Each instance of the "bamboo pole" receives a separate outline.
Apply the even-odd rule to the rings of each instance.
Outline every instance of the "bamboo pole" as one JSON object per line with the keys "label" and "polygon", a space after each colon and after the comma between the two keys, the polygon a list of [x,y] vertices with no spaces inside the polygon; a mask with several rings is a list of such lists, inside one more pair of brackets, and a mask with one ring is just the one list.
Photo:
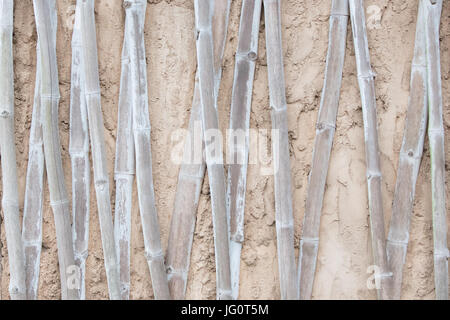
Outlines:
{"label": "bamboo pole", "polygon": [[94,10],[94,0],[80,0],[81,16],[80,22],[81,28],[82,50],[82,55],[86,102],[90,135],[94,173],[94,180],[96,192],[102,242],[110,299],[116,300],[121,298],[120,289],[120,280],[115,247],[113,223],[111,213],[111,209],[109,183],[105,149],[103,117],[101,107],[101,102],[98,63],[96,34]]}
{"label": "bamboo pole", "polygon": [[[185,146],[182,163],[180,169],[173,213],[171,223],[166,259],[169,281],[169,288],[173,299],[181,300],[185,298],[186,287],[194,232],[199,198],[205,172],[206,165],[203,156],[204,146],[200,142],[198,146],[195,139],[198,135],[203,141],[203,131],[201,122],[202,107],[201,109],[198,76],[198,71],[196,72],[194,94],[188,130],[189,134]],[[230,7],[230,0],[215,0],[213,22],[215,85],[216,101],[220,85],[223,53],[225,45]]]}
{"label": "bamboo pole", "polygon": [[429,112],[428,135],[430,144],[431,164],[432,205],[433,221],[434,263],[435,292],[437,300],[447,300],[449,294],[448,287],[449,283],[448,274],[448,265],[449,251],[447,247],[447,228],[445,194],[445,165],[444,136],[442,94],[442,86],[440,61],[439,34],[440,20],[442,9],[442,0],[423,0],[425,3],[425,24],[427,65],[428,75],[427,79],[428,89]]}
{"label": "bamboo pole", "polygon": [[367,179],[372,245],[374,264],[379,270],[375,276],[379,279],[380,287],[377,289],[378,299],[389,299],[389,284],[392,279],[392,272],[389,271],[387,260],[386,247],[386,239],[384,221],[381,186],[382,182],[382,176],[380,167],[378,137],[376,107],[376,101],[374,79],[374,73],[371,68],[365,20],[363,0],[349,0],[354,43],[357,68],[358,80],[361,95],[364,125],[364,129],[366,152],[366,175]]}
{"label": "bamboo pole", "polygon": [[[238,299],[239,291],[240,262],[242,246],[244,239],[244,217],[247,171],[249,147],[249,131],[253,84],[258,48],[259,28],[260,24],[262,0],[244,0],[242,4],[238,46],[236,57],[231,106],[230,125],[230,131],[233,135],[228,139],[229,147],[227,151],[231,151],[231,160],[228,171],[227,190],[228,207],[230,222],[230,254],[232,293],[233,299]],[[234,135],[245,134],[245,141],[238,140],[238,144],[234,144]]]}
{"label": "bamboo pole", "polygon": [[60,140],[58,132],[58,118],[59,88],[55,38],[56,30],[56,4],[54,0],[34,0],[34,6],[38,38],[41,68],[40,67],[41,83],[40,91],[42,112],[41,117],[42,124],[45,160],[50,196],[51,205],[54,213],[60,271],[61,287],[62,299],[79,299],[78,289],[68,286],[70,267],[75,265],[74,258],[73,243],[70,222],[70,217],[69,202],[65,185],[61,156],[60,145]]}
{"label": "bamboo pole", "polygon": [[419,1],[415,41],[414,54],[411,70],[410,93],[402,146],[401,146],[394,198],[392,210],[392,215],[387,243],[387,256],[390,269],[393,273],[392,288],[392,299],[398,300],[401,296],[402,280],[402,276],[406,255],[409,236],[409,228],[414,201],[415,189],[416,184],[423,152],[423,147],[427,124],[427,115],[428,111],[427,92],[426,50],[425,46],[424,11],[423,2]]}
{"label": "bamboo pole", "polygon": [[70,119],[70,133],[69,152],[71,157],[72,177],[72,193],[73,237],[75,257],[75,263],[79,267],[80,275],[80,298],[85,300],[85,265],[88,254],[89,231],[90,195],[90,174],[89,151],[89,136],[84,83],[82,67],[83,67],[82,56],[80,21],[80,2],[77,2],[74,27],[72,39],[72,59],[71,82]]}
{"label": "bamboo pole", "polygon": [[281,293],[281,298],[292,300],[298,298],[298,279],[296,268],[294,245],[294,231],[292,202],[288,131],[287,110],[287,104],[285,94],[285,89],[282,42],[281,29],[281,9],[279,0],[264,0],[268,73],[272,125],[272,129],[274,133],[272,139],[272,148],[274,172],[276,221],[279,274]]}
{"label": "bamboo pole", "polygon": [[41,75],[40,66],[41,68],[39,49],[39,43],[37,49],[36,79],[35,84],[34,102],[30,132],[28,161],[25,192],[22,237],[24,245],[27,295],[27,299],[32,300],[37,299],[37,295],[39,278],[41,247],[42,249],[42,225],[43,203],[44,157],[42,130],[42,126],[40,118],[41,112],[40,81]]}
{"label": "bamboo pole", "polygon": [[336,123],[336,119],[339,103],[342,75],[345,57],[348,20],[349,13],[348,0],[333,0],[330,17],[329,40],[325,75],[320,106],[316,128],[316,138],[313,153],[312,165],[308,183],[308,193],[306,199],[306,207],[303,225],[302,237],[300,241],[299,266],[299,279],[300,299],[311,299],[314,280],[319,242],[320,221],[326,182]]}
{"label": "bamboo pole", "polygon": [[136,158],[136,173],[139,204],[144,240],[147,261],[150,269],[153,290],[155,295],[155,299],[170,299],[170,296],[163,252],[161,246],[159,225],[155,202],[155,198],[152,173],[151,141],[150,137],[151,127],[149,118],[148,103],[147,80],[144,35],[145,14],[147,2],[144,0],[135,0],[127,7],[126,14],[126,35],[128,38],[128,46],[130,58],[130,70],[131,80],[133,127]]}
{"label": "bamboo pole", "polygon": [[200,99],[202,107],[202,122],[204,130],[206,161],[210,185],[214,235],[215,256],[216,264],[216,285],[217,289],[216,294],[218,300],[227,299],[231,299],[231,287],[228,230],[228,222],[226,209],[225,186],[225,178],[223,164],[223,151],[221,147],[221,141],[217,141],[219,138],[218,131],[219,127],[218,114],[216,107],[216,100],[214,74],[214,49],[212,33],[212,21],[214,2],[205,0],[194,0],[197,35],[197,61],[198,67]]}
{"label": "bamboo pole", "polygon": [[[127,36],[125,31],[123,47],[122,51],[121,74],[118,113],[118,120],[116,144],[115,173],[116,192],[115,205],[115,217],[114,228],[117,256],[119,265],[120,277],[120,286],[122,299],[129,300],[130,284],[130,248],[131,226],[132,193],[135,171],[135,156],[134,141],[132,125],[132,107],[131,98],[132,96],[130,78],[130,60]],[[124,7],[128,1],[124,0]],[[129,25],[125,24],[125,30]]]}
{"label": "bamboo pole", "polygon": [[2,206],[4,213],[5,228],[9,262],[10,274],[9,294],[12,300],[22,300],[26,299],[26,279],[23,242],[21,236],[21,231],[18,194],[17,169],[14,130],[14,91],[13,48],[12,42],[13,38],[13,8],[14,4],[13,0],[1,0],[0,3],[0,141],[3,190]]}

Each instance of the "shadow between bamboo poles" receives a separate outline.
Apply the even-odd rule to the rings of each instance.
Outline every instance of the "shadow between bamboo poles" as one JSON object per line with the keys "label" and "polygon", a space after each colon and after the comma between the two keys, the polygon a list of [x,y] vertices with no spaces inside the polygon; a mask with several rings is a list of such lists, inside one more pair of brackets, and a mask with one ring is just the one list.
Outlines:
{"label": "shadow between bamboo poles", "polygon": [[[180,168],[173,213],[172,215],[166,259],[166,263],[168,271],[169,287],[172,298],[178,300],[185,299],[186,288],[189,269],[192,245],[199,199],[206,168],[205,160],[203,156],[204,148],[203,141],[202,114],[197,70],[195,78],[194,94],[188,128],[188,138],[184,146],[183,159]],[[215,0],[214,7],[213,26],[215,77],[215,97],[217,106],[217,98],[220,85],[222,62],[226,39],[231,0]],[[201,140],[197,146],[196,137],[200,136]]]}
{"label": "shadow between bamboo poles", "polygon": [[126,10],[128,28],[126,29],[129,39],[128,46],[130,57],[132,100],[133,127],[136,158],[136,175],[140,213],[141,217],[146,255],[150,271],[155,299],[170,299],[167,276],[164,261],[164,255],[161,246],[159,223],[156,208],[152,172],[151,144],[150,135],[150,124],[148,106],[147,77],[145,53],[144,32],[146,1],[135,1]]}
{"label": "shadow between bamboo poles", "polygon": [[272,130],[277,133],[272,138],[272,148],[274,171],[275,201],[276,217],[277,247],[280,286],[282,299],[298,299],[298,280],[297,269],[295,259],[293,217],[291,184],[290,159],[288,133],[287,108],[285,93],[285,87],[281,30],[281,9],[279,0],[264,0],[264,10],[265,18],[268,74],[272,125]]}
{"label": "shadow between bamboo poles", "polygon": [[56,30],[56,4],[54,0],[33,0],[38,38],[41,68],[41,85],[40,89],[42,113],[41,117],[43,134],[45,161],[49,188],[51,204],[54,214],[60,272],[62,299],[79,299],[78,289],[69,285],[71,269],[75,266],[69,204],[62,165],[58,121],[59,88],[55,38]]}
{"label": "shadow between bamboo poles", "polygon": [[311,299],[315,274],[319,240],[320,221],[326,182],[336,123],[336,119],[339,102],[346,48],[347,30],[349,15],[348,0],[333,0],[330,16],[329,39],[325,74],[320,107],[316,127],[316,137],[310,174],[308,178],[308,191],[306,199],[306,206],[303,225],[302,237],[300,241],[299,264],[299,281],[300,299]]}
{"label": "shadow between bamboo poles", "polygon": [[0,0],[0,16],[1,20],[0,33],[0,138],[1,160],[3,190],[2,204],[4,215],[5,230],[7,243],[10,275],[9,291],[11,300],[22,300],[26,299],[26,279],[24,255],[24,249],[21,234],[17,172],[17,168],[14,131],[14,72],[13,67],[14,63],[13,54],[13,10],[14,2],[11,0]]}
{"label": "shadow between bamboo poles", "polygon": [[199,89],[202,108],[202,120],[204,131],[206,158],[210,186],[215,253],[216,267],[216,284],[217,290],[216,294],[218,300],[231,299],[231,285],[229,251],[229,241],[228,222],[226,209],[225,186],[225,178],[223,164],[223,155],[222,150],[218,150],[214,148],[214,144],[210,142],[210,131],[219,129],[218,112],[216,108],[214,72],[214,48],[212,34],[212,21],[214,1],[196,0],[194,1],[197,35],[197,57],[199,80]]}
{"label": "shadow between bamboo poles", "polygon": [[110,298],[115,300],[121,299],[120,288],[120,280],[115,246],[114,233],[111,211],[109,181],[106,158],[103,117],[101,107],[100,87],[99,80],[97,47],[94,8],[94,0],[77,0],[81,2],[81,30],[82,48],[83,55],[82,59],[85,84],[85,91],[90,137],[91,143],[94,174],[94,181],[97,199],[97,204],[100,223],[102,243]]}
{"label": "shadow between bamboo poles", "polygon": [[70,132],[69,151],[71,159],[72,175],[72,210],[73,222],[72,227],[74,247],[75,262],[79,269],[80,280],[80,298],[85,300],[85,265],[88,254],[89,232],[90,198],[90,173],[88,124],[85,93],[82,54],[81,27],[80,23],[81,13],[80,2],[77,2],[72,40],[71,88],[70,103]]}
{"label": "shadow between bamboo poles", "polygon": [[387,256],[390,270],[393,272],[392,289],[392,299],[399,300],[401,296],[403,267],[405,262],[409,237],[409,227],[414,204],[415,188],[416,184],[423,152],[423,147],[427,124],[428,103],[427,98],[427,82],[425,35],[425,19],[423,2],[420,0],[417,18],[414,52],[411,69],[410,92],[402,145],[400,152],[391,218],[387,243]]}
{"label": "shadow between bamboo poles", "polygon": [[389,288],[392,278],[392,272],[389,271],[387,260],[386,247],[386,241],[381,187],[382,177],[380,166],[378,138],[374,74],[371,68],[369,51],[366,30],[363,0],[349,0],[352,27],[358,78],[362,103],[364,126],[366,161],[366,174],[368,189],[368,196],[370,220],[372,246],[375,269],[375,276],[379,285],[377,288],[377,294],[379,299],[389,299]]}
{"label": "shadow between bamboo poles", "polygon": [[[239,291],[240,264],[242,244],[244,240],[244,223],[245,201],[247,171],[249,148],[249,136],[250,114],[252,99],[253,84],[258,48],[258,43],[261,14],[262,0],[244,0],[242,4],[238,44],[237,48],[232,95],[230,121],[230,131],[233,135],[228,138],[229,146],[227,151],[231,154],[229,160],[227,186],[228,214],[230,221],[230,256],[232,292],[233,299],[238,299]],[[238,135],[245,133],[245,141],[240,140]],[[238,139],[238,144],[234,144],[235,135]]]}
{"label": "shadow between bamboo poles", "polygon": [[[116,245],[116,249],[119,266],[121,291],[122,299],[128,300],[130,291],[130,248],[131,226],[132,194],[135,172],[135,153],[133,132],[132,125],[131,82],[130,61],[127,36],[125,30],[122,52],[120,90],[119,97],[117,135],[116,142],[115,172],[114,176],[116,185],[115,212],[115,217],[114,230]],[[129,27],[125,22],[125,29]],[[128,1],[124,1],[124,7],[126,2]]]}
{"label": "shadow between bamboo poles", "polygon": [[436,299],[441,300],[447,300],[449,294],[448,287],[449,283],[448,274],[448,264],[449,252],[447,246],[447,228],[445,194],[445,162],[442,94],[442,86],[440,60],[439,34],[440,20],[442,9],[442,0],[423,0],[425,8],[425,23],[427,59],[427,79],[428,89],[429,111],[428,133],[430,146],[431,166],[432,203],[433,225],[434,259],[434,271]]}

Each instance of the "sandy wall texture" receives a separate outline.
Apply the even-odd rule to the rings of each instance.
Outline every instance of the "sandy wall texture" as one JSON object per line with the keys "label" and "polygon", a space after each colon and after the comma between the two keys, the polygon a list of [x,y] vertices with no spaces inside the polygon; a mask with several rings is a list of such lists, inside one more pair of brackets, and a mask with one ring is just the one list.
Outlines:
{"label": "sandy wall texture", "polygon": [[[357,82],[353,43],[349,25],[342,91],[322,217],[317,271],[313,292],[314,299],[376,299],[376,292],[367,288],[367,269],[372,263],[366,188],[362,110]],[[163,243],[166,248],[178,174],[178,166],[170,160],[171,135],[175,130],[187,127],[192,99],[196,67],[193,0],[149,0],[147,9],[146,44],[155,191]],[[331,0],[282,0],[283,46],[286,77],[295,222],[295,235],[297,254],[305,203],[307,180],[311,162],[316,120],[322,88],[328,37],[328,18]],[[389,225],[398,158],[403,132],[409,90],[410,68],[413,50],[418,0],[366,0],[366,7],[377,5],[382,19],[367,31],[373,67],[377,74],[376,87],[385,217]],[[242,253],[240,297],[244,299],[280,299],[276,250],[273,177],[260,175],[260,165],[250,165],[248,175],[245,224],[245,240]],[[36,31],[31,0],[20,0],[15,3],[14,45],[16,118],[15,123],[21,211],[23,203],[36,64]],[[101,88],[110,181],[113,187],[113,175],[122,42],[124,27],[124,13],[121,0],[96,0],[96,13]],[[414,211],[412,218],[410,242],[404,272],[403,298],[434,299],[430,171],[430,155],[427,139],[419,176]],[[196,299],[215,299],[215,271],[209,188],[206,178],[201,194],[186,297]],[[57,47],[61,94],[60,113],[60,128],[66,183],[70,187],[71,168],[68,150],[71,47],[71,37],[76,0],[58,0],[58,32]],[[60,299],[59,277],[53,217],[46,191],[39,293],[39,299]],[[89,256],[87,260],[86,295],[88,299],[108,299],[95,196],[92,185]],[[144,246],[138,209],[136,205],[132,212],[131,299],[152,299],[153,295],[148,267],[144,257]],[[220,125],[224,131],[228,124],[241,0],[232,0],[230,22],[223,67],[223,78],[219,99]],[[256,129],[271,129],[268,90],[264,24],[262,20],[250,126]],[[450,1],[444,1],[441,28],[441,45],[444,111],[446,138],[446,181],[450,180]],[[3,223],[1,228],[1,292],[4,299],[8,298],[9,268]],[[450,188],[447,186],[447,199],[450,199]]]}

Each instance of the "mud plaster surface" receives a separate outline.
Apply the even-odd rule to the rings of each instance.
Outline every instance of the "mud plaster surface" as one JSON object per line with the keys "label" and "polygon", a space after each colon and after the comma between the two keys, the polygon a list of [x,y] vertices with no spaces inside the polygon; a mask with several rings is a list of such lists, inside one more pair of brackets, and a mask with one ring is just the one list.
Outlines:
{"label": "mud plaster surface", "polygon": [[[366,287],[367,269],[372,263],[367,204],[362,111],[357,83],[354,50],[349,26],[347,48],[338,118],[323,208],[317,269],[313,293],[314,299],[375,299],[377,294]],[[171,135],[175,130],[187,127],[192,99],[196,66],[193,1],[188,0],[150,0],[147,9],[146,41],[155,190],[163,243],[166,248],[179,167],[170,160]],[[329,0],[282,0],[283,43],[289,120],[296,245],[297,255],[315,132],[314,128],[322,89],[328,34]],[[385,218],[387,227],[390,218],[398,158],[403,132],[409,89],[410,67],[413,51],[417,9],[417,1],[389,0],[367,0],[366,7],[377,5],[381,10],[380,27],[367,30],[373,68],[377,74],[376,85]],[[248,175],[245,224],[245,240],[242,253],[240,297],[246,299],[276,299],[280,298],[275,235],[273,177],[260,175],[260,165],[250,165]],[[20,0],[15,3],[14,44],[17,158],[19,170],[20,210],[23,210],[23,202],[36,65],[36,34],[32,0]],[[124,14],[120,0],[96,0],[96,13],[101,88],[110,182],[113,187],[113,177],[121,53],[124,25]],[[421,166],[411,227],[411,236],[404,271],[403,298],[434,299],[430,171],[430,157],[427,139]],[[206,178],[201,194],[186,297],[196,299],[215,299],[215,273],[209,188]],[[61,98],[60,109],[60,128],[66,183],[70,187],[71,168],[68,154],[71,39],[75,0],[58,0],[58,34],[57,45]],[[39,293],[39,299],[60,299],[59,278],[53,217],[46,191]],[[108,297],[95,196],[92,187],[89,255],[87,262],[87,299],[104,299]],[[148,268],[144,256],[144,246],[138,210],[135,205],[132,216],[131,271],[131,299],[152,299],[153,295]],[[226,130],[228,124],[241,0],[232,0],[230,22],[223,67],[223,78],[219,100],[221,129]],[[271,129],[269,108],[264,26],[262,21],[260,36],[260,51],[256,71],[250,127],[257,129]],[[450,1],[444,1],[441,28],[441,44],[444,114],[446,137],[446,180],[450,181],[450,18]],[[1,292],[3,298],[8,298],[9,267],[3,223],[1,237],[2,271]],[[450,188],[447,186],[447,199],[450,199]]]}

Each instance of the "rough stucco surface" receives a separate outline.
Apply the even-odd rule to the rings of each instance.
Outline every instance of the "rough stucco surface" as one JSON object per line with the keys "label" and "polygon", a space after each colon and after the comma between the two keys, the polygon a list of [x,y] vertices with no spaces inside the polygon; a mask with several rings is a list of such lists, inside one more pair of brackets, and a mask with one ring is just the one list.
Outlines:
{"label": "rough stucco surface", "polygon": [[[363,123],[350,25],[337,125],[326,189],[320,233],[320,245],[313,295],[314,299],[376,299],[376,292],[367,288],[368,268],[372,262],[366,189]],[[150,0],[147,9],[146,42],[148,67],[150,114],[152,130],[153,167],[157,205],[164,248],[167,244],[179,168],[171,159],[172,134],[175,130],[187,127],[192,99],[196,66],[193,2],[188,0]],[[328,37],[328,18],[331,0],[282,0],[283,45],[288,105],[296,249],[297,253],[303,217],[307,184],[315,133],[314,129],[322,88]],[[413,51],[418,1],[389,0],[366,0],[366,7],[377,5],[382,18],[368,29],[368,38],[373,68],[377,74],[376,85],[385,218],[387,227],[390,218],[398,158],[403,132],[409,89],[410,68]],[[276,299],[280,298],[275,235],[273,177],[261,175],[261,165],[250,165],[248,175],[245,224],[245,240],[242,253],[240,297],[244,299]],[[14,45],[16,117],[15,121],[21,211],[23,203],[36,64],[36,34],[32,0],[22,0],[15,3]],[[124,14],[120,0],[96,0],[96,13],[101,87],[110,182],[114,186],[113,177],[121,53],[124,25]],[[411,234],[404,272],[403,299],[434,299],[429,146],[426,139],[423,161],[421,165],[411,226]],[[206,178],[200,200],[186,297],[196,299],[215,299],[215,273],[209,186]],[[60,112],[60,129],[66,184],[70,188],[71,167],[68,153],[71,39],[75,0],[58,0],[58,38],[57,47],[61,95]],[[57,254],[53,217],[46,191],[39,291],[39,299],[60,299]],[[87,299],[108,299],[95,196],[92,185],[89,256],[87,262]],[[220,125],[224,131],[228,126],[241,0],[233,0],[223,66],[223,78],[219,99]],[[138,209],[135,205],[132,215],[131,299],[152,299],[153,295],[148,268],[144,256],[144,246]],[[260,36],[260,50],[255,77],[251,123],[252,129],[271,129],[268,91],[264,25],[262,20]],[[441,28],[441,44],[444,114],[446,137],[446,180],[450,182],[450,51],[450,2],[444,1]],[[1,292],[4,299],[8,298],[9,266],[3,223],[1,228]],[[367,14],[368,21],[374,15],[372,7]],[[249,156],[259,156],[253,148]],[[447,186],[447,199],[450,199],[450,188]]]}

